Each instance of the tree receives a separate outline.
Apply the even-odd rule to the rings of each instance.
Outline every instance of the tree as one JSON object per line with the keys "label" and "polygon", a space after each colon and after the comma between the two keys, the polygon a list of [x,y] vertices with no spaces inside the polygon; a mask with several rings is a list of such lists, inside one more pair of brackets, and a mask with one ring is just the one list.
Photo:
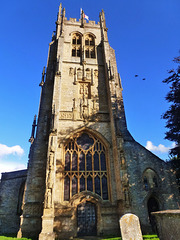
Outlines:
{"label": "tree", "polygon": [[170,90],[166,96],[166,100],[171,104],[169,108],[162,116],[162,118],[166,120],[166,125],[164,126],[169,129],[165,134],[165,138],[176,143],[175,147],[170,150],[170,154],[173,159],[174,157],[178,160],[180,160],[180,55],[172,60],[179,65],[178,66],[176,70],[172,69],[168,72],[171,75],[162,82],[169,84],[170,84]]}

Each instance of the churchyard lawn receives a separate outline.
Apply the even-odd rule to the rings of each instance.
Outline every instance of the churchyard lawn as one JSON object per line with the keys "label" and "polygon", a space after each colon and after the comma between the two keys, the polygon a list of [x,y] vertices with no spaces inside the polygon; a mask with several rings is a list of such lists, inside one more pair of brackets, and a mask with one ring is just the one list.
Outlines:
{"label": "churchyard lawn", "polygon": [[[24,238],[18,239],[20,238],[16,238],[10,237],[0,236],[0,240],[32,240],[30,239]],[[158,235],[144,235],[143,238],[143,240],[158,240],[160,239],[156,236]],[[100,238],[103,240],[123,240],[119,237],[114,237],[116,238],[110,237],[106,238]],[[77,238],[73,240],[78,240],[78,238]]]}

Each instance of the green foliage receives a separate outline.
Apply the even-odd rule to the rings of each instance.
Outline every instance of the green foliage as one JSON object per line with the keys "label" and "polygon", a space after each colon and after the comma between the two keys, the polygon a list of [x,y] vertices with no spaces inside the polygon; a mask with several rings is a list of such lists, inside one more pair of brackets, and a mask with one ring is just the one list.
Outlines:
{"label": "green foliage", "polygon": [[176,176],[176,180],[179,188],[179,193],[180,191],[180,160],[177,156],[173,156],[175,157],[172,157],[168,163],[170,164],[174,171]]}
{"label": "green foliage", "polygon": [[16,238],[12,237],[0,236],[0,240],[30,240],[32,239],[22,238]]}
{"label": "green foliage", "polygon": [[170,85],[170,90],[166,96],[166,100],[171,104],[169,108],[162,116],[162,118],[166,120],[166,126],[169,130],[165,133],[165,139],[176,142],[176,146],[172,149],[170,151],[170,155],[173,156],[177,156],[179,160],[180,158],[180,56],[176,58],[175,57],[173,61],[178,64],[178,66],[176,70],[173,69],[169,71],[170,76],[162,82],[166,83]]}
{"label": "green foliage", "polygon": [[158,240],[160,239],[156,236],[158,235],[143,235],[143,240],[152,240],[150,239],[154,240]]}

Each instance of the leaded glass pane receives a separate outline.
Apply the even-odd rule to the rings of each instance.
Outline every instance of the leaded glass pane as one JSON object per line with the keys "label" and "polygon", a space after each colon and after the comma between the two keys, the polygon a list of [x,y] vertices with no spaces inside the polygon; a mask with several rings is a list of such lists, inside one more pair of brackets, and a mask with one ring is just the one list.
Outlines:
{"label": "leaded glass pane", "polygon": [[76,56],[76,49],[72,49],[72,56]]}
{"label": "leaded glass pane", "polygon": [[65,157],[65,171],[69,171],[70,169],[70,160],[71,156],[69,152],[70,151],[66,152]]}
{"label": "leaded glass pane", "polygon": [[79,158],[79,170],[81,171],[85,171],[85,156],[83,152],[81,152]]}
{"label": "leaded glass pane", "polygon": [[81,39],[79,37],[77,40],[77,44],[81,44]]}
{"label": "leaded glass pane", "polygon": [[99,154],[96,152],[95,151],[94,158],[94,171],[98,171],[99,169]]}
{"label": "leaded glass pane", "polygon": [[86,50],[85,52],[86,58],[89,58],[89,50]]}
{"label": "leaded glass pane", "polygon": [[90,42],[91,47],[92,46],[94,45],[94,41],[92,39]]}
{"label": "leaded glass pane", "polygon": [[91,176],[88,176],[87,181],[87,190],[92,192],[93,191],[93,187],[92,180]]}
{"label": "leaded glass pane", "polygon": [[102,147],[100,142],[99,145],[100,150],[102,150]]}
{"label": "leaded glass pane", "polygon": [[67,201],[69,200],[70,196],[70,180],[68,176],[66,176],[64,180],[64,200]]}
{"label": "leaded glass pane", "polygon": [[72,171],[77,171],[77,154],[74,150],[72,157]]}
{"label": "leaded glass pane", "polygon": [[72,196],[76,194],[77,192],[77,178],[75,177],[73,177],[72,182]]}
{"label": "leaded glass pane", "polygon": [[95,58],[95,52],[93,51],[91,51],[91,58]]}
{"label": "leaded glass pane", "polygon": [[102,187],[103,195],[102,193],[103,197],[103,200],[108,200],[108,190],[107,183],[107,179],[104,175],[102,178]]}
{"label": "leaded glass pane", "polygon": [[80,192],[85,190],[85,178],[82,176],[80,179]]}
{"label": "leaded glass pane", "polygon": [[77,57],[80,57],[81,52],[79,48],[77,51]]}
{"label": "leaded glass pane", "polygon": [[86,156],[86,167],[87,171],[91,171],[92,169],[92,155],[89,151]]}
{"label": "leaded glass pane", "polygon": [[103,151],[100,155],[101,165],[101,169],[102,171],[106,171],[106,161],[104,152]]}
{"label": "leaded glass pane", "polygon": [[100,180],[99,176],[96,176],[95,179],[95,193],[101,196],[100,182]]}

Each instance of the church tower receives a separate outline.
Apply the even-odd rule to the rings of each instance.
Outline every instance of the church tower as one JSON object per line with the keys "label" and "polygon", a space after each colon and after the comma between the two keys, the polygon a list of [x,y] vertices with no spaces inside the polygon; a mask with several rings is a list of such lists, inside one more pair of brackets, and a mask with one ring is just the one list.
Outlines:
{"label": "church tower", "polygon": [[[17,236],[45,239],[63,239],[83,235],[100,235],[119,234],[119,217],[128,212],[132,212],[138,215],[144,228],[150,226],[148,218],[148,200],[153,199],[157,204],[157,209],[176,207],[175,197],[167,199],[174,189],[173,184],[167,190],[167,185],[173,178],[169,173],[168,168],[164,162],[136,142],[127,130],[122,94],[121,80],[117,68],[114,50],[109,46],[105,16],[103,10],[100,14],[100,22],[89,21],[85,22],[83,10],[79,21],[73,18],[67,19],[65,15],[65,9],[60,5],[56,25],[56,31],[49,46],[48,60],[47,67],[43,69],[41,84],[41,96],[38,117],[34,119],[32,134],[30,139],[31,145],[29,157],[25,196],[25,202],[21,219],[21,225]],[[165,180],[161,181],[163,176]]]}

